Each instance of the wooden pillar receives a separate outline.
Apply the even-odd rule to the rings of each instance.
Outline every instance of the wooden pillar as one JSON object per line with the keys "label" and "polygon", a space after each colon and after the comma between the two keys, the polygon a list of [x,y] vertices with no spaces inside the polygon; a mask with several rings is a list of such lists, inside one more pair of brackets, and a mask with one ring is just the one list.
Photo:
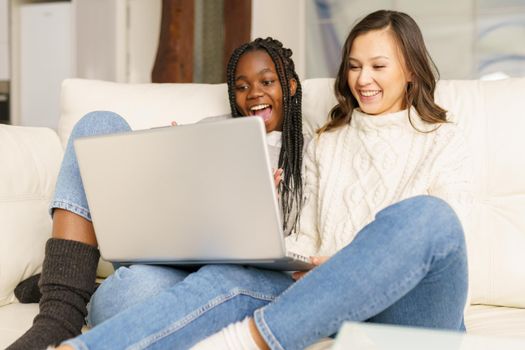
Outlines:
{"label": "wooden pillar", "polygon": [[162,6],[161,27],[159,41],[156,58],[152,72],[152,82],[157,83],[188,83],[193,81],[193,63],[194,41],[194,0],[162,0]]}
{"label": "wooden pillar", "polygon": [[[224,0],[224,29],[225,33],[224,52],[223,62],[225,68],[233,50],[242,44],[250,41],[251,33],[252,0]],[[224,80],[225,78],[225,72],[224,74]]]}

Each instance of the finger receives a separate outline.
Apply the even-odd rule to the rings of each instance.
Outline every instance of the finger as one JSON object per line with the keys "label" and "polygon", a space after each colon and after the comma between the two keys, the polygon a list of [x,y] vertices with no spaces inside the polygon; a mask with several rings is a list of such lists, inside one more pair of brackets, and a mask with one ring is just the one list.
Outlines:
{"label": "finger", "polygon": [[292,273],[292,278],[296,281],[300,279],[304,276],[306,272],[299,271]]}
{"label": "finger", "polygon": [[176,121],[172,121],[171,124],[171,126],[177,126],[178,125]]}
{"label": "finger", "polygon": [[280,168],[278,169],[274,172],[274,178],[276,182],[277,185],[282,179],[283,169]]}
{"label": "finger", "polygon": [[314,265],[318,266],[322,264],[328,260],[330,258],[326,256],[316,256],[314,257],[310,257],[311,263]]}

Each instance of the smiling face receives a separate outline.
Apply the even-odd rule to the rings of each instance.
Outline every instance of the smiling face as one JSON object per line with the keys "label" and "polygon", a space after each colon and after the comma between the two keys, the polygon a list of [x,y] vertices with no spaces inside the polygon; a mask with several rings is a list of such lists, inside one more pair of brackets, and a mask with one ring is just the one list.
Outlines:
{"label": "smiling face", "polygon": [[409,81],[409,77],[402,54],[397,45],[392,33],[387,29],[369,31],[356,37],[352,44],[349,57],[350,67],[347,78],[347,82],[353,95],[357,99],[359,106],[363,112],[372,115],[379,115],[396,112],[406,108],[404,104],[407,85]]}
{"label": "smiling face", "polygon": [[264,121],[267,132],[276,131],[282,131],[282,127],[284,118],[283,111],[283,95],[281,86],[275,66],[270,56],[263,50],[245,52],[238,61],[235,71],[235,97],[237,108],[242,115],[247,116],[260,116]]}

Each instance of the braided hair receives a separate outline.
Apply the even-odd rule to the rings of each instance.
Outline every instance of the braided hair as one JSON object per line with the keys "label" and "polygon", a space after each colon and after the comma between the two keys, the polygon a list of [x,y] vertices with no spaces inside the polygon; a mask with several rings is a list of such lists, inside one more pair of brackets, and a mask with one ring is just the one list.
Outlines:
{"label": "braided hair", "polygon": [[[235,95],[235,72],[238,62],[243,54],[247,52],[262,50],[268,54],[274,63],[282,90],[283,98],[283,112],[282,143],[278,165],[284,172],[284,178],[279,185],[283,215],[283,228],[287,234],[296,229],[302,204],[302,179],[301,175],[303,152],[302,115],[302,91],[300,81],[295,69],[294,63],[291,58],[292,50],[283,47],[282,42],[269,37],[264,39],[258,38],[235,49],[230,57],[227,69],[227,76],[228,94],[233,118],[242,116],[237,107]],[[296,93],[291,97],[290,90],[290,82],[293,78],[297,82]]]}

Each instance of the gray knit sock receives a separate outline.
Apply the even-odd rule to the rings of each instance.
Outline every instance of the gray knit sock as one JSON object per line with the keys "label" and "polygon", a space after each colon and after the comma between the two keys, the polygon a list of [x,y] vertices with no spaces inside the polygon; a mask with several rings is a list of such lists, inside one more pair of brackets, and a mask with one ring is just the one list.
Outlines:
{"label": "gray knit sock", "polygon": [[16,287],[14,293],[16,297],[20,303],[38,303],[42,296],[38,285],[41,274],[36,274],[20,282]]}
{"label": "gray knit sock", "polygon": [[55,345],[65,340],[79,335],[87,312],[86,306],[94,290],[97,266],[100,255],[97,248],[77,241],[51,238],[46,245],[45,256],[39,285],[42,296],[40,303],[40,311],[33,321],[33,326],[19,339],[7,348],[8,350],[45,349],[49,345]]}

